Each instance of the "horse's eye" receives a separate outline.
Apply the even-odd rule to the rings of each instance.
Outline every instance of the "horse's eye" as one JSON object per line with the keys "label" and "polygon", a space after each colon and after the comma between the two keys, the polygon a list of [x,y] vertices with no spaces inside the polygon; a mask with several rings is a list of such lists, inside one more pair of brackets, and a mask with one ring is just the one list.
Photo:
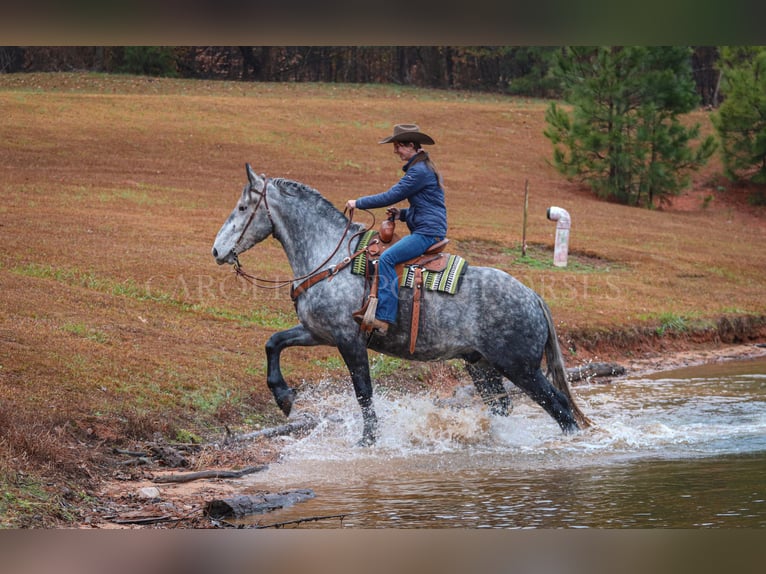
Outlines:
{"label": "horse's eye", "polygon": [[247,206],[245,205],[240,205],[238,208],[240,212],[243,212],[247,210]]}

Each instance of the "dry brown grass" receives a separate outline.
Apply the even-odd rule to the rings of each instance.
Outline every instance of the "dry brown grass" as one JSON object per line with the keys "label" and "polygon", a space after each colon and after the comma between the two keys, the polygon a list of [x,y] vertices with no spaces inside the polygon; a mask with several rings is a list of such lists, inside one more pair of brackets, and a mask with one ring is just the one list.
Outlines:
{"label": "dry brown grass", "polygon": [[[1,414],[0,472],[8,479],[20,466],[46,477],[60,460],[70,476],[78,476],[78,466],[69,467],[68,452],[146,439],[159,432],[169,437],[223,433],[224,426],[274,422],[280,418],[265,386],[263,346],[269,335],[295,321],[287,292],[261,292],[236,281],[229,268],[217,268],[210,254],[213,237],[234,204],[243,183],[245,161],[259,172],[296,179],[315,187],[340,208],[349,198],[384,190],[397,179],[399,166],[389,148],[375,144],[395,122],[416,122],[439,141],[432,154],[447,182],[453,248],[473,264],[503,267],[540,292],[551,306],[571,362],[699,342],[763,336],[766,302],[763,293],[766,264],[766,221],[763,208],[748,205],[745,190],[723,185],[716,175],[716,162],[694,178],[694,188],[665,210],[641,210],[598,201],[577,185],[565,181],[547,164],[551,149],[542,132],[546,102],[390,87],[197,82],[75,74],[0,75],[0,286],[0,382]],[[291,380],[347,376],[332,349],[294,349],[285,354],[285,374]],[[549,265],[555,225],[544,217],[550,205],[565,207],[573,217],[571,267],[562,271]],[[284,276],[290,273],[280,247],[272,239],[241,259],[248,269],[264,276]],[[531,190],[528,236],[532,258],[519,259],[524,181]],[[691,117],[710,130],[708,116],[700,111]]]}

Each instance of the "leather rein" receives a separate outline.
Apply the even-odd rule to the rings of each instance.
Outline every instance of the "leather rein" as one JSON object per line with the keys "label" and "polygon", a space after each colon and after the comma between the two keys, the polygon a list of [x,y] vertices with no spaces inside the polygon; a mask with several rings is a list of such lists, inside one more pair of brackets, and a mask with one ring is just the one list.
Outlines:
{"label": "leather rein", "polygon": [[[349,231],[353,221],[354,209],[348,210],[348,220],[339,242],[327,258],[313,270],[304,275],[287,279],[270,280],[256,277],[246,272],[239,261],[237,249],[245,234],[252,223],[262,202],[271,225],[273,236],[275,231],[274,222],[269,207],[267,197],[267,190],[270,179],[265,177],[264,191],[260,192],[249,183],[249,191],[257,193],[259,198],[247,222],[243,228],[234,246],[234,270],[237,276],[241,277],[256,287],[268,289],[277,289],[290,285],[291,289],[290,293],[292,300],[296,301],[299,295],[315,284],[325,279],[332,277],[349,264],[355,257],[364,252],[366,248],[361,249],[354,253],[350,253],[350,241],[349,244],[349,255],[338,263],[322,270],[325,266],[339,251]],[[295,281],[302,281],[298,286],[294,286]],[[356,235],[363,234],[364,230],[355,234]]]}

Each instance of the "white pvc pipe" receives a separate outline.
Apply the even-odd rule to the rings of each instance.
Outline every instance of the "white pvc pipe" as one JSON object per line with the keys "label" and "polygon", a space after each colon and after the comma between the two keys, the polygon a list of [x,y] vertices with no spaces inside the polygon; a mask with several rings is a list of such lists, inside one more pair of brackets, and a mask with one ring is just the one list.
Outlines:
{"label": "white pvc pipe", "polygon": [[569,213],[560,207],[552,206],[547,209],[547,219],[557,222],[554,251],[554,266],[562,267],[566,267],[568,256],[569,236],[571,224],[571,219]]}

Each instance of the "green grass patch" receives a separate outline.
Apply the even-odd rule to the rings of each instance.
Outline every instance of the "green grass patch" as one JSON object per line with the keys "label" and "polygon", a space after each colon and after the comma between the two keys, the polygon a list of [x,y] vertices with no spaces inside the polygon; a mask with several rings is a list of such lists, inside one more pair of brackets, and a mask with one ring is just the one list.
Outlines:
{"label": "green grass patch", "polygon": [[503,249],[504,253],[512,258],[512,265],[524,266],[530,269],[545,271],[553,270],[565,272],[586,273],[608,272],[613,267],[607,262],[591,256],[581,255],[573,251],[569,253],[566,267],[555,266],[553,262],[553,251],[543,245],[527,245],[526,253],[522,254],[522,245]]}
{"label": "green grass patch", "polygon": [[187,444],[201,444],[203,440],[200,436],[193,432],[185,429],[176,429],[175,439],[178,443]]}
{"label": "green grass patch", "polygon": [[386,356],[388,355],[379,354],[371,358],[370,363],[370,374],[373,379],[388,376],[400,372],[404,363],[404,360],[394,357]]}
{"label": "green grass patch", "polygon": [[659,317],[660,325],[655,329],[655,333],[660,336],[662,336],[669,332],[682,333],[688,331],[689,327],[689,322],[687,318],[673,313],[664,313]]}
{"label": "green grass patch", "polygon": [[66,323],[61,328],[65,331],[98,343],[104,343],[108,340],[105,334],[95,329],[81,323]]}
{"label": "green grass patch", "polygon": [[313,364],[318,367],[327,371],[333,371],[346,368],[345,364],[341,358],[337,356],[330,356],[323,359],[320,359],[313,361]]}
{"label": "green grass patch", "polygon": [[672,312],[663,312],[661,313],[645,314],[638,317],[640,320],[658,324],[654,329],[654,333],[660,337],[671,335],[699,333],[715,328],[715,321],[711,319],[679,314]]}
{"label": "green grass patch", "polygon": [[43,483],[31,475],[23,473],[0,474],[0,529],[23,528],[47,528],[55,526],[53,520],[62,521],[66,523],[74,523],[78,518],[61,504],[58,498],[47,491]]}
{"label": "green grass patch", "polygon": [[229,309],[200,305],[197,304],[191,305],[179,303],[182,308],[186,307],[190,310],[202,312],[215,317],[227,319],[235,321],[239,323],[243,326],[258,326],[273,330],[285,330],[296,325],[296,320],[294,315],[275,310],[271,310],[266,308],[257,308],[248,313],[241,313],[235,312]]}
{"label": "green grass patch", "polygon": [[214,389],[201,389],[193,391],[186,396],[186,400],[196,410],[207,415],[213,415],[225,404],[232,404],[238,401],[230,389],[222,388]]}

